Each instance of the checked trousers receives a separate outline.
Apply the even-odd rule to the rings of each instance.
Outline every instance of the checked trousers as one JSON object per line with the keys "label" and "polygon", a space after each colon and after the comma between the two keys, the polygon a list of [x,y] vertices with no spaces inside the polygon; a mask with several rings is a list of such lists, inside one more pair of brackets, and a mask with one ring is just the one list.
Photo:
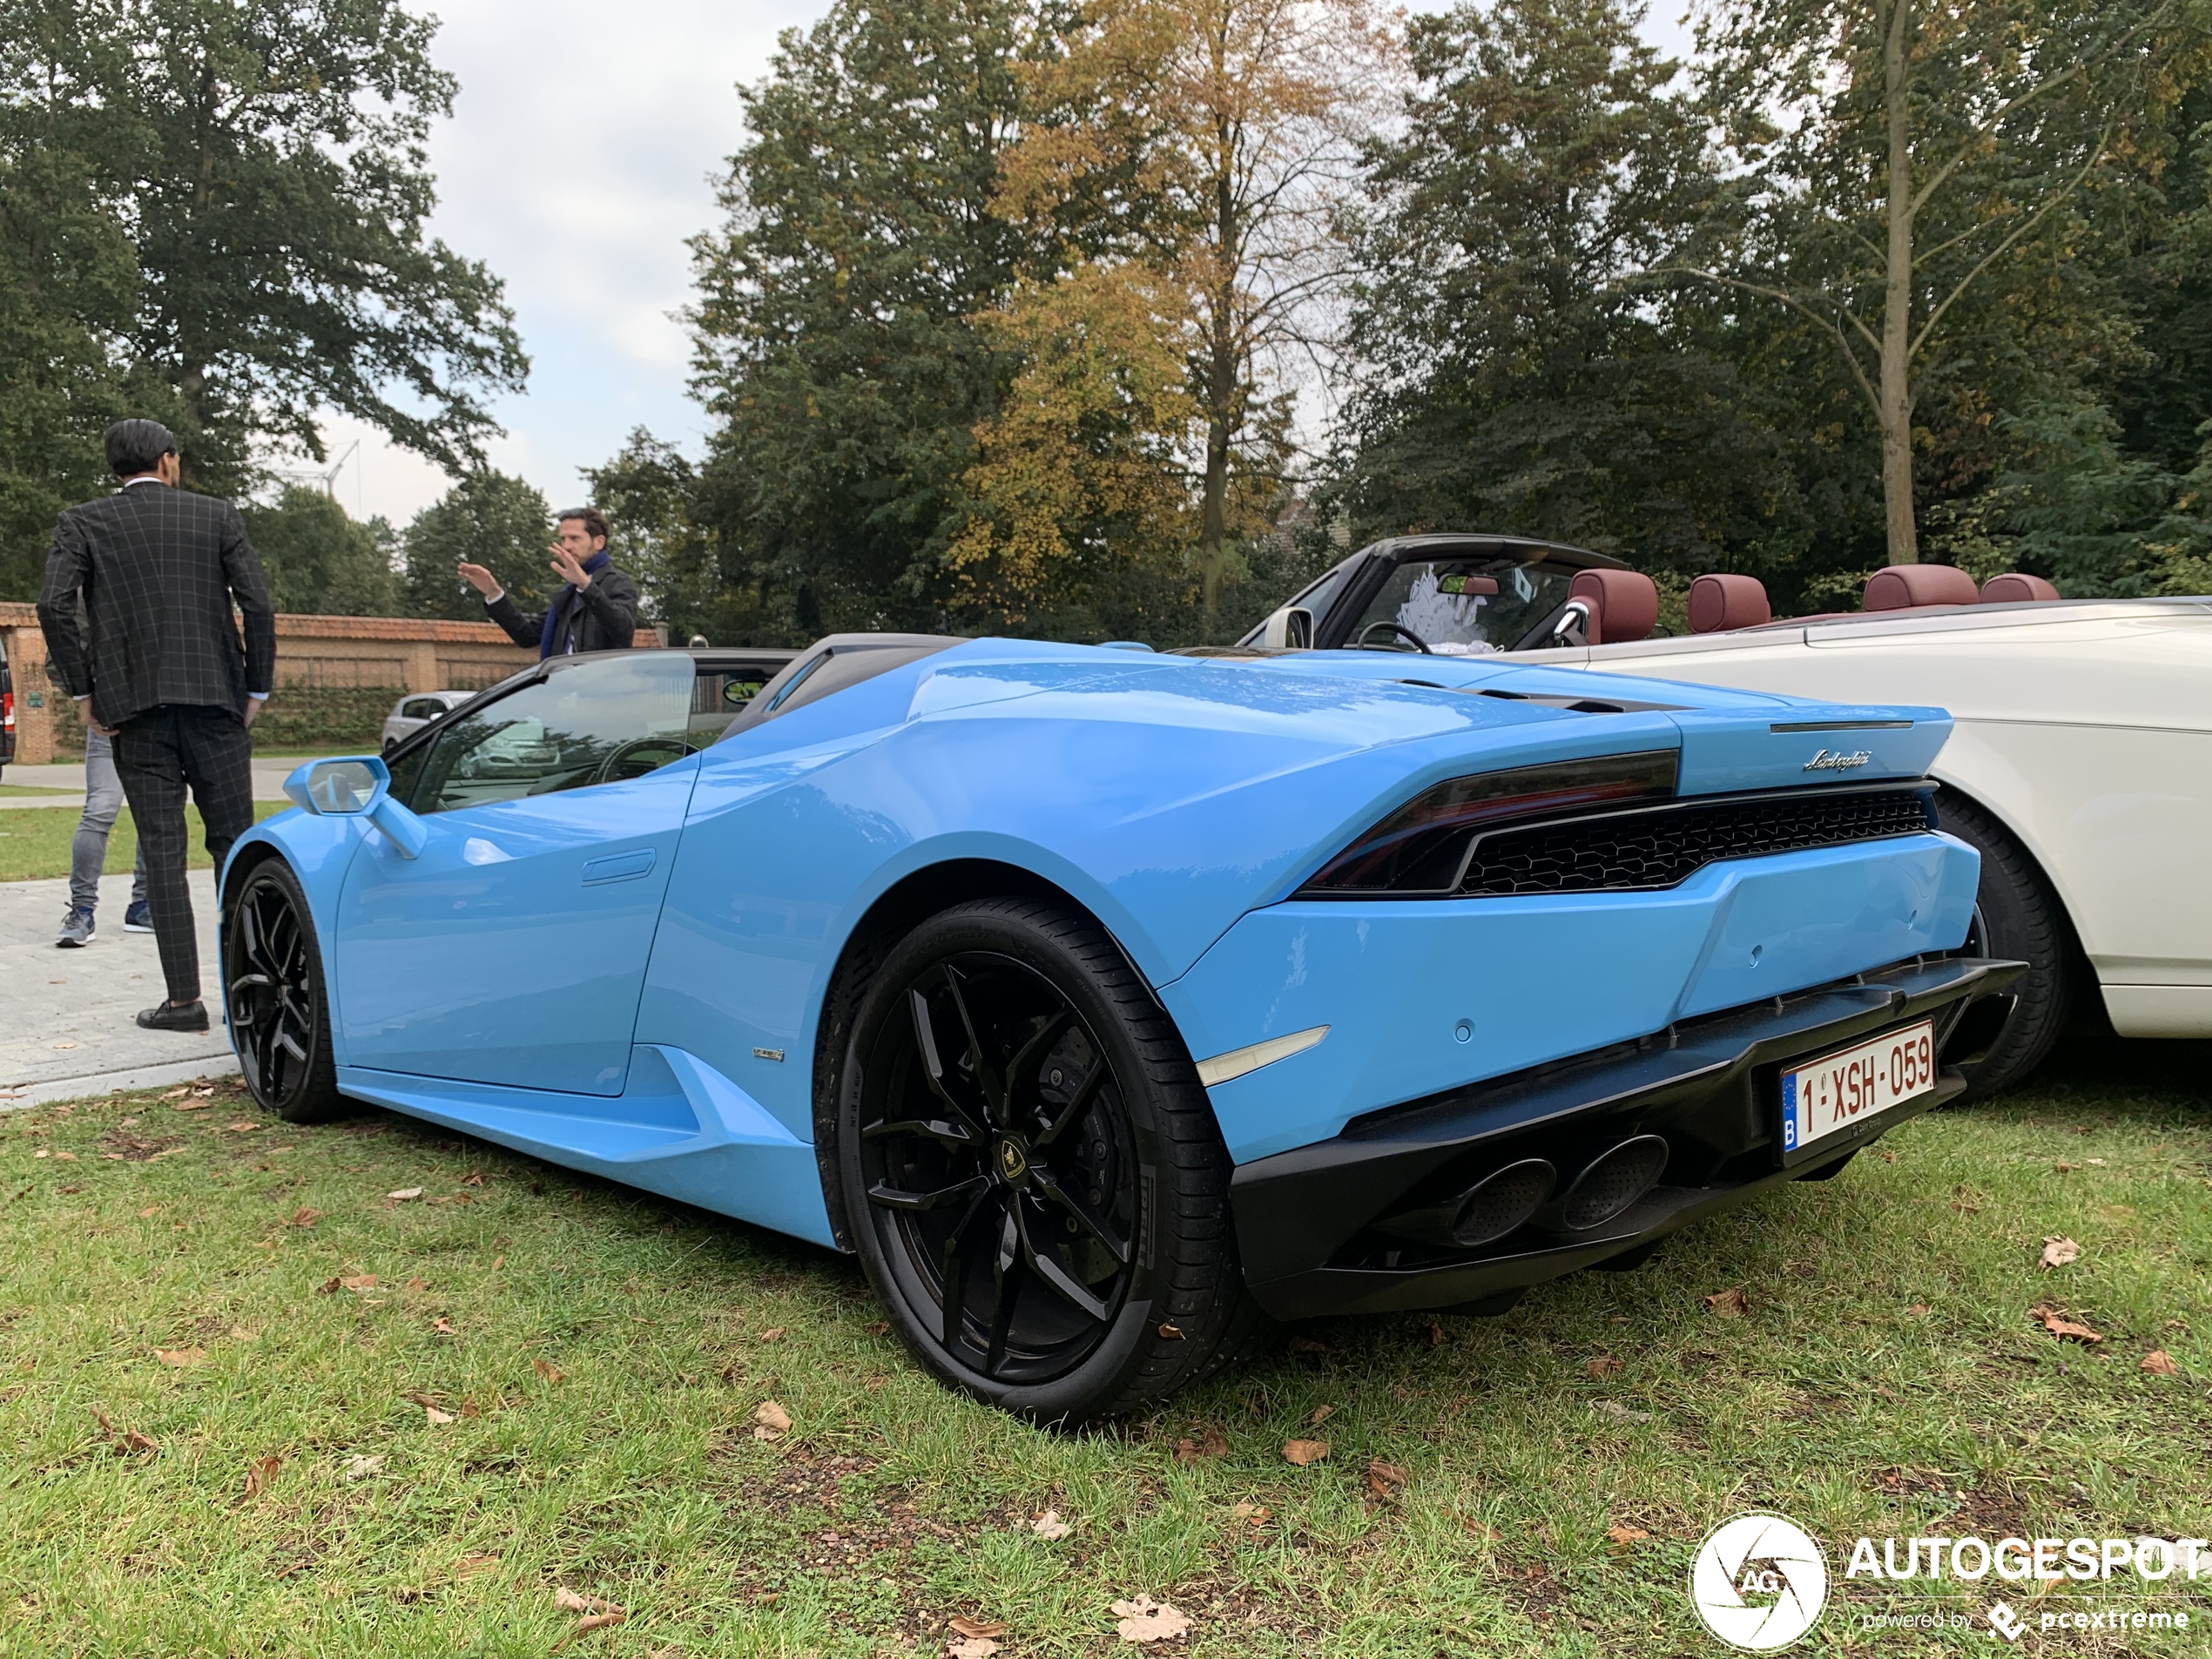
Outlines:
{"label": "checked trousers", "polygon": [[219,873],[232,846],[253,824],[251,752],[246,729],[239,715],[220,705],[162,705],[125,721],[113,741],[114,759],[144,853],[148,901],[170,1002],[187,1004],[201,995],[195,922],[186,884],[187,835],[184,816],[187,787],[204,819],[206,846]]}

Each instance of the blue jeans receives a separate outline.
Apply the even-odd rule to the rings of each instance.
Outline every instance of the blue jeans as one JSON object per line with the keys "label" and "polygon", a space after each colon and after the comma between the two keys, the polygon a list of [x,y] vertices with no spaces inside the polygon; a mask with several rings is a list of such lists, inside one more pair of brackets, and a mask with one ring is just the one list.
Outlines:
{"label": "blue jeans", "polygon": [[[98,897],[98,883],[114,819],[124,804],[124,793],[112,754],[111,739],[89,729],[85,734],[86,799],[84,811],[73,839],[71,880],[71,907],[95,910]],[[136,864],[131,903],[134,906],[147,900],[146,858],[141,840]]]}

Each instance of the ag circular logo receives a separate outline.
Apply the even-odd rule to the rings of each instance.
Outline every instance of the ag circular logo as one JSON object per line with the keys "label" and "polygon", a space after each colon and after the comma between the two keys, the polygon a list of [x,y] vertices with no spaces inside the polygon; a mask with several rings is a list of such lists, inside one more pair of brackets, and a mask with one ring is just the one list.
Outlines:
{"label": "ag circular logo", "polygon": [[1825,1604],[1828,1577],[1824,1559],[1817,1543],[1791,1520],[1771,1514],[1751,1513],[1725,1521],[1707,1536],[1693,1561],[1689,1585],[1692,1602],[1707,1629],[1724,1642],[1745,1651],[1768,1652],[1789,1646],[1813,1626]]}

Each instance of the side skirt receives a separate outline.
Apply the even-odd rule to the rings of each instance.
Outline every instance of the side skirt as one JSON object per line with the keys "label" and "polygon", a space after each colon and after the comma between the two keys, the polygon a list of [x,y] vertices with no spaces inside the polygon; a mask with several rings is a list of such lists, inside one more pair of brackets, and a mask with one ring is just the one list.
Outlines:
{"label": "side skirt", "polygon": [[545,1159],[834,1249],[814,1152],[732,1081],[684,1050],[657,1045],[636,1045],[624,1095],[609,1098],[466,1082],[364,1068],[341,1067],[336,1076],[341,1094],[462,1131]]}

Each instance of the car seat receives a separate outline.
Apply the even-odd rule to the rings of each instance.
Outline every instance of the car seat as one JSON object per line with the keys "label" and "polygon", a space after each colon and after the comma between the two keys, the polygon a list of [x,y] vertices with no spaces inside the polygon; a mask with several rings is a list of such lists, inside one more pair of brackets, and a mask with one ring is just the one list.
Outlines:
{"label": "car seat", "polygon": [[1957,567],[1932,564],[1889,566],[1874,573],[1865,583],[1861,605],[1866,612],[1976,604],[1981,597],[1971,576]]}
{"label": "car seat", "polygon": [[1582,601],[1588,610],[1586,644],[1592,645],[1642,640],[1649,637],[1657,621],[1658,603],[1656,585],[1649,576],[1628,570],[1598,569],[1577,572],[1569,586],[1568,601]]}
{"label": "car seat", "polygon": [[1756,578],[1741,575],[1710,573],[1698,576],[1690,586],[1688,600],[1688,619],[1692,634],[1703,634],[1764,625],[1772,619],[1771,607],[1763,583]]}
{"label": "car seat", "polygon": [[1986,604],[2057,601],[2062,597],[2053,583],[2044,578],[2025,573],[2013,572],[1992,577],[1979,590],[1979,603]]}

